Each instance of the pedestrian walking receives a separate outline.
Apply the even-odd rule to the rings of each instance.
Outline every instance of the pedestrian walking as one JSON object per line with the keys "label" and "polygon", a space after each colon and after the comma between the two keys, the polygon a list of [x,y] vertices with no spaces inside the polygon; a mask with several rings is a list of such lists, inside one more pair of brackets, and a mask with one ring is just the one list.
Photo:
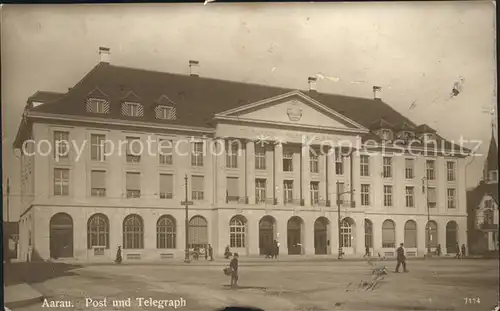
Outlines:
{"label": "pedestrian walking", "polygon": [[438,244],[436,251],[437,256],[441,256],[441,246],[442,245]]}
{"label": "pedestrian walking", "polygon": [[213,249],[211,245],[211,244],[208,245],[208,249],[210,260],[211,261],[215,260],[213,258]]}
{"label": "pedestrian walking", "polygon": [[205,260],[208,260],[208,253],[207,244],[205,244],[205,249],[204,247],[205,255]]}
{"label": "pedestrian walking", "polygon": [[457,241],[456,246],[456,254],[455,258],[461,259],[460,258],[461,256],[460,247]]}
{"label": "pedestrian walking", "polygon": [[116,254],[115,263],[120,264],[122,263],[122,253],[121,246],[118,246],[117,252]]}
{"label": "pedestrian walking", "polygon": [[403,243],[400,243],[400,245],[398,249],[397,250],[397,265],[395,271],[397,273],[399,273],[399,268],[402,264],[404,272],[408,272],[406,265],[406,260],[405,251],[403,245]]}
{"label": "pedestrian walking", "polygon": [[238,253],[234,253],[233,256],[233,257],[230,263],[231,273],[231,287],[235,287],[237,286],[238,278],[238,267],[239,263],[238,260],[239,256]]}
{"label": "pedestrian walking", "polygon": [[277,259],[279,255],[279,251],[280,243],[276,240],[274,241],[275,243],[274,258]]}
{"label": "pedestrian walking", "polygon": [[461,251],[461,257],[462,259],[465,258],[466,254],[466,248],[465,244],[462,244]]}
{"label": "pedestrian walking", "polygon": [[366,245],[365,248],[365,252],[364,257],[369,257],[371,256],[370,251],[370,249],[368,245]]}

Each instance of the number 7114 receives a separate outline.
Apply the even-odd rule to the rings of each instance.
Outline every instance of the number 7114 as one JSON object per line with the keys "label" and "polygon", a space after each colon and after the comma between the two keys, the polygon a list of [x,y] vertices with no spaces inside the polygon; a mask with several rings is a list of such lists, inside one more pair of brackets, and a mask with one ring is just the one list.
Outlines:
{"label": "number 7114", "polygon": [[464,303],[467,304],[480,304],[480,299],[478,298],[464,298]]}

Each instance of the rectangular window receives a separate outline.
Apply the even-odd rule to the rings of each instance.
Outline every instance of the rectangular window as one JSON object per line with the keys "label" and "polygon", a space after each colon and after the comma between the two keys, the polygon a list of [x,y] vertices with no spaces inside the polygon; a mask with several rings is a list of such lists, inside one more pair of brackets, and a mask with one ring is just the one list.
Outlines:
{"label": "rectangular window", "polygon": [[392,197],[393,187],[389,185],[384,185],[384,205],[385,207],[389,207],[393,206],[392,199]]}
{"label": "rectangular window", "polygon": [[144,112],[144,110],[141,104],[135,103],[123,103],[122,108],[122,114],[126,116],[137,117],[142,117]]}
{"label": "rectangular window", "polygon": [[283,190],[284,196],[284,203],[292,203],[293,201],[293,181],[289,180],[285,180],[284,183],[284,192]]}
{"label": "rectangular window", "polygon": [[202,176],[192,176],[192,199],[195,200],[203,200],[204,198],[204,177]]}
{"label": "rectangular window", "polygon": [[109,104],[107,101],[100,99],[88,99],[86,103],[86,108],[87,112],[103,114],[105,114],[109,113]]}
{"label": "rectangular window", "polygon": [[56,168],[55,170],[54,168],[54,196],[68,196],[69,194],[69,169]]}
{"label": "rectangular window", "polygon": [[105,140],[105,135],[95,134],[91,134],[91,160],[94,161],[104,161],[105,159],[105,154],[104,156],[105,150],[104,144]]}
{"label": "rectangular window", "polygon": [[172,199],[173,197],[173,175],[171,174],[160,174],[160,185],[159,198],[162,199]]}
{"label": "rectangular window", "polygon": [[156,117],[157,119],[170,120],[175,120],[176,118],[176,108],[172,107],[162,106],[158,106],[156,109]]}
{"label": "rectangular window", "polygon": [[288,151],[287,151],[283,153],[283,171],[286,172],[292,172],[293,170],[293,153]]}
{"label": "rectangular window", "polygon": [[237,163],[238,158],[238,154],[239,148],[238,144],[235,142],[231,142],[231,144],[227,143],[226,146],[226,167],[229,168],[237,168],[238,166],[238,161]]}
{"label": "rectangular window", "polygon": [[367,155],[361,155],[360,158],[360,175],[366,177],[370,176],[369,163],[369,156]]}
{"label": "rectangular window", "polygon": [[256,187],[256,203],[265,203],[266,201],[266,187],[267,187],[265,179],[256,179],[256,183],[255,181]]}
{"label": "rectangular window", "polygon": [[126,138],[127,142],[127,156],[126,154],[127,163],[139,163],[141,159],[141,150],[142,144],[139,138],[132,137],[128,137]]}
{"label": "rectangular window", "polygon": [[428,190],[428,204],[429,208],[436,208],[437,204],[436,188],[432,187],[429,187]]}
{"label": "rectangular window", "polygon": [[319,182],[311,182],[310,185],[311,203],[311,205],[318,205],[319,203]]}
{"label": "rectangular window", "polygon": [[390,157],[383,157],[383,177],[386,178],[391,178],[392,176],[392,158]]}
{"label": "rectangular window", "polygon": [[265,170],[266,168],[266,156],[265,147],[260,144],[255,144],[255,168],[258,170]]}
{"label": "rectangular window", "polygon": [[448,188],[447,191],[447,200],[448,208],[452,209],[456,208],[456,189],[452,188]]}
{"label": "rectangular window", "polygon": [[195,142],[192,147],[193,147],[191,158],[191,162],[192,166],[200,167],[203,166],[203,142]]}
{"label": "rectangular window", "polygon": [[57,159],[67,159],[69,154],[69,132],[59,131],[55,131],[53,135],[54,135],[54,157]]}
{"label": "rectangular window", "polygon": [[318,154],[314,152],[310,152],[310,172],[313,173],[319,173],[319,161]]}
{"label": "rectangular window", "polygon": [[173,163],[173,141],[171,140],[164,140],[164,139],[159,141],[158,151],[159,155],[159,164],[162,165],[172,165]]}
{"label": "rectangular window", "polygon": [[362,184],[361,187],[361,205],[364,206],[369,206],[370,204],[370,185],[366,184]]}
{"label": "rectangular window", "polygon": [[450,162],[452,161],[448,162],[447,163],[447,181],[455,181],[456,179],[455,162]]}
{"label": "rectangular window", "polygon": [[426,163],[426,176],[428,180],[435,180],[435,161],[433,160],[427,160]]}
{"label": "rectangular window", "polygon": [[139,198],[141,195],[141,178],[140,173],[134,172],[127,172],[126,175],[126,184],[127,198]]}
{"label": "rectangular window", "polygon": [[235,177],[227,177],[227,202],[238,202],[239,200],[239,178]]}
{"label": "rectangular window", "polygon": [[405,178],[408,179],[413,179],[414,177],[414,159],[405,159]]}
{"label": "rectangular window", "polygon": [[345,188],[345,184],[341,182],[337,182],[339,183],[336,183],[336,187],[337,197],[339,201],[338,203],[339,205],[343,205],[344,204],[344,200],[343,200],[345,193],[344,195]]}
{"label": "rectangular window", "polygon": [[336,175],[343,175],[344,173],[344,157],[341,153],[340,155],[340,151],[337,151],[335,154],[335,171]]}
{"label": "rectangular window", "polygon": [[408,186],[407,186],[405,190],[406,190],[406,207],[411,208],[415,207],[414,206],[414,187]]}
{"label": "rectangular window", "polygon": [[104,171],[91,171],[91,196],[97,196],[102,197],[106,196],[106,172]]}

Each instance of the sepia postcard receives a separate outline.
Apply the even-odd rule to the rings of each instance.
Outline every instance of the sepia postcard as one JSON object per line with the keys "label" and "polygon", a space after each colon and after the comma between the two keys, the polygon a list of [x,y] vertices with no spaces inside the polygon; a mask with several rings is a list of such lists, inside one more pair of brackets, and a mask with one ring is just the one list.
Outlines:
{"label": "sepia postcard", "polygon": [[496,7],[493,1],[305,3],[206,3],[76,5],[5,5],[1,7],[1,59],[4,309],[13,311],[64,310],[264,310],[268,311],[393,310],[417,310],[482,311],[499,310],[498,285],[499,238]]}

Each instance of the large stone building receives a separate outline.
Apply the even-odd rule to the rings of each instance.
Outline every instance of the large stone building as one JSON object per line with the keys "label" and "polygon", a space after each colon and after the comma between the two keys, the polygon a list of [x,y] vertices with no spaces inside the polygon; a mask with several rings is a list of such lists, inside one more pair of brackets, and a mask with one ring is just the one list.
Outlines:
{"label": "large stone building", "polygon": [[[340,242],[345,256],[363,256],[366,245],[376,254],[392,256],[398,244],[404,242],[409,256],[423,256],[429,247],[466,242],[466,213],[465,154],[426,125],[417,125],[380,100],[380,88],[374,87],[374,99],[368,99],[320,93],[316,90],[314,78],[309,78],[309,89],[304,91],[206,78],[198,74],[199,62],[189,61],[190,74],[182,75],[115,66],[109,63],[109,49],[100,49],[102,61],[65,94],[38,92],[29,98],[15,144],[15,149],[21,149],[23,208],[20,219],[20,258],[71,258],[92,261],[113,260],[117,246],[123,246],[125,259],[152,260],[184,257],[186,231],[184,199],[187,191],[189,201],[189,247],[211,244],[216,255],[221,255],[227,245],[242,256],[262,254],[276,239],[280,244],[280,254],[336,254]],[[149,141],[164,143],[175,152],[140,152],[140,142]],[[337,203],[340,207],[340,231],[339,225]]]}

